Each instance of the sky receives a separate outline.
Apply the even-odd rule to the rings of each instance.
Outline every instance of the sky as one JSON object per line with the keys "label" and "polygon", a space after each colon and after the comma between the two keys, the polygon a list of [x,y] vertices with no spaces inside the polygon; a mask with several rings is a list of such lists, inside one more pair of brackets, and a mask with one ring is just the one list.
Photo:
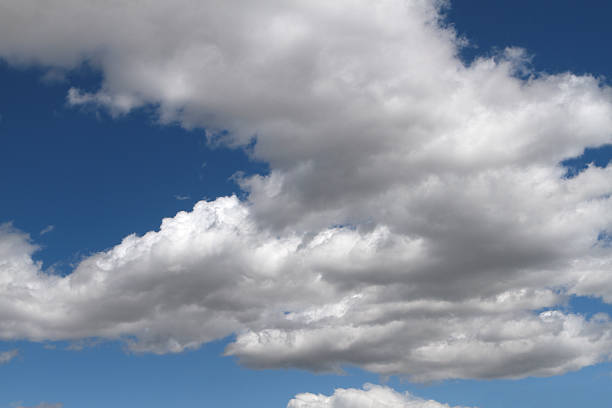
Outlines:
{"label": "sky", "polygon": [[189,0],[120,2],[1,0],[0,11],[0,408],[152,407],[186,407],[389,408],[603,406],[612,400],[612,173],[607,166],[612,154],[612,60],[607,50],[612,31],[607,20],[612,6],[603,1],[488,1],[380,0],[215,2]]}

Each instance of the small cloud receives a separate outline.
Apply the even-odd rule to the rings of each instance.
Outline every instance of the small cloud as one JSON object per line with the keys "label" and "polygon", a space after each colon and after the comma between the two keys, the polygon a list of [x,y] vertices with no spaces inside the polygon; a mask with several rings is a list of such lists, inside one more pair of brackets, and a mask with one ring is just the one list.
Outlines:
{"label": "small cloud", "polygon": [[54,225],[48,225],[40,231],[39,235],[44,235],[54,230],[55,229]]}
{"label": "small cloud", "polygon": [[80,342],[74,342],[66,346],[64,350],[71,351],[82,351],[86,346],[86,345]]}
{"label": "small cloud", "polygon": [[[288,404],[286,408],[339,408],[343,407],[360,408],[378,407],[397,408],[404,408],[408,407],[417,408],[452,408],[448,404],[442,403],[432,400],[425,400],[408,393],[402,393],[395,391],[388,387],[384,386],[369,384],[365,384],[363,389],[336,389],[331,396],[327,396],[319,394],[304,393],[296,395]],[[466,407],[454,407],[457,408],[468,408]]]}
{"label": "small cloud", "polygon": [[180,200],[181,201],[190,199],[191,197],[187,195],[176,195],[174,196],[176,200]]}
{"label": "small cloud", "polygon": [[54,84],[63,83],[67,81],[66,73],[67,74],[66,70],[56,68],[52,68],[45,72],[40,79],[43,83],[50,85]]}
{"label": "small cloud", "polygon": [[44,349],[49,350],[55,350],[57,348],[55,344],[45,344],[43,347]]}
{"label": "small cloud", "polygon": [[44,402],[34,406],[23,406],[21,405],[16,408],[62,408],[64,404],[60,403],[48,403]]}
{"label": "small cloud", "polygon": [[71,342],[71,343],[64,348],[64,350],[69,351],[81,351],[89,347],[94,347],[101,343],[102,341],[101,339],[95,338],[86,338],[88,339],[83,339]]}
{"label": "small cloud", "polygon": [[14,349],[12,350],[7,351],[3,352],[0,352],[0,365],[8,363],[20,354],[18,349]]}
{"label": "small cloud", "polygon": [[69,106],[83,106],[104,107],[109,109],[111,116],[115,117],[128,112],[140,104],[139,100],[128,94],[113,95],[102,92],[92,93],[84,92],[75,88],[69,88],[67,96],[67,101]]}

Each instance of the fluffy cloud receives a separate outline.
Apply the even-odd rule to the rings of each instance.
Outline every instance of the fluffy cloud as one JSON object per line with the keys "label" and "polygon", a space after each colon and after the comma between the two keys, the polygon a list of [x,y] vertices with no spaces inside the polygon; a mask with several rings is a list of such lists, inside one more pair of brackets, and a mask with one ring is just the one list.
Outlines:
{"label": "fluffy cloud", "polygon": [[554,375],[609,359],[612,342],[612,323],[601,313],[589,319],[562,308],[570,295],[596,296],[612,303],[612,248],[603,238],[612,228],[612,169],[591,167],[568,179],[560,161],[612,140],[612,91],[595,77],[531,72],[523,50],[511,48],[466,66],[457,56],[463,41],[441,20],[441,2],[424,0],[260,1],[256,3],[203,1],[106,3],[52,0],[41,10],[36,1],[6,1],[0,5],[0,56],[14,64],[38,64],[64,72],[86,61],[101,70],[104,80],[97,92],[71,88],[67,98],[72,105],[95,104],[117,115],[146,104],[156,105],[160,121],[206,128],[209,139],[237,147],[256,141],[250,154],[269,163],[272,172],[239,180],[248,198],[225,197],[197,203],[193,210],[163,221],[159,231],[127,237],[113,249],[88,257],[66,278],[48,274],[30,258],[35,248],[26,235],[7,226],[0,229],[0,339],[56,340],[95,337],[125,340],[133,350],[163,353],[198,347],[201,343],[237,334],[227,351],[248,366],[339,370],[348,363],[384,374],[405,374],[416,380],[451,378],[514,378],[529,375]]}
{"label": "fluffy cloud", "polygon": [[19,351],[17,349],[13,349],[8,351],[0,352],[0,365],[5,364],[9,362],[19,355]]}
{"label": "fluffy cloud", "polygon": [[366,384],[363,390],[355,389],[337,389],[332,396],[317,395],[308,393],[298,395],[288,403],[287,408],[369,408],[373,407],[386,408],[450,408],[448,404],[443,404],[430,400],[424,400],[413,396],[409,394],[401,394],[394,391],[389,388],[370,384]]}
{"label": "fluffy cloud", "polygon": [[[177,352],[238,332],[237,340],[226,350],[247,365],[260,368],[293,366],[314,370],[339,370],[342,364],[355,364],[383,374],[407,374],[416,380],[465,377],[486,378],[557,374],[601,361],[610,353],[612,326],[604,314],[588,319],[554,310],[533,315],[532,310],[554,307],[563,297],[549,289],[515,288],[525,277],[519,273],[514,282],[506,282],[488,296],[456,293],[461,289],[429,290],[436,277],[421,282],[402,277],[422,257],[420,245],[381,227],[365,233],[349,228],[330,228],[314,236],[294,234],[282,237],[262,229],[251,217],[249,207],[233,196],[196,204],[193,211],[163,221],[159,231],[125,238],[116,248],[86,258],[71,275],[61,277],[45,274],[31,259],[32,246],[25,235],[5,226],[0,236],[0,248],[13,254],[0,267],[3,318],[0,322],[0,332],[5,339],[57,340],[96,337],[125,340],[134,351]],[[380,282],[367,280],[378,273]],[[408,282],[397,281],[397,274]]]}

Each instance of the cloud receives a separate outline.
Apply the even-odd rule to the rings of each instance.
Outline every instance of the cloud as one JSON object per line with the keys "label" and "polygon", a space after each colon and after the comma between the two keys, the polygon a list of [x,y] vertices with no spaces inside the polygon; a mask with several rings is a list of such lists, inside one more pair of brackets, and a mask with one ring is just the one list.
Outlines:
{"label": "cloud", "polygon": [[41,77],[41,82],[48,85],[63,83],[67,82],[66,71],[62,69],[48,69]]}
{"label": "cloud", "polygon": [[[196,204],[192,212],[180,212],[176,217],[165,219],[159,231],[125,238],[121,244],[108,251],[88,257],[67,277],[45,275],[31,259],[33,249],[26,235],[6,228],[0,236],[0,248],[26,251],[2,257],[12,262],[2,264],[2,317],[0,333],[4,339],[60,340],[94,337],[124,340],[133,351],[161,353],[179,352],[238,332],[238,338],[226,350],[249,366],[262,368],[291,366],[320,371],[339,370],[342,364],[354,364],[382,374],[406,374],[419,381],[446,378],[485,378],[559,374],[601,361],[610,353],[612,327],[606,315],[598,315],[588,320],[580,316],[554,311],[533,314],[532,310],[554,307],[563,297],[549,289],[516,289],[517,282],[503,282],[490,296],[459,293],[463,282],[447,283],[457,285],[457,290],[429,288],[438,278],[405,280],[402,271],[419,262],[420,246],[381,227],[367,233],[348,228],[330,228],[316,235],[279,236],[260,227],[251,216],[249,207],[233,196]],[[526,277],[507,274],[509,279],[522,280]],[[376,272],[379,282],[368,282]],[[558,270],[543,278],[550,281]]]}
{"label": "cloud", "polygon": [[55,228],[55,226],[53,225],[48,225],[39,232],[39,236],[40,234],[41,236],[53,231]]}
{"label": "cloud", "polygon": [[16,408],[62,408],[64,404],[60,403],[47,403],[43,402],[35,406],[25,407],[27,406],[20,406]]}
{"label": "cloud", "polygon": [[175,199],[180,201],[189,200],[191,197],[187,195],[174,195]]}
{"label": "cloud", "polygon": [[612,169],[591,166],[569,179],[559,162],[612,140],[612,91],[595,76],[531,72],[526,51],[514,47],[466,65],[457,57],[463,42],[441,18],[442,2],[425,0],[261,1],[255,3],[197,1],[109,4],[55,0],[41,13],[36,1],[8,1],[0,7],[0,56],[14,64],[38,64],[68,71],[86,60],[104,75],[100,90],[69,89],[68,100],[72,105],[92,105],[120,116],[141,105],[155,105],[159,121],[206,129],[209,140],[240,148],[248,145],[251,156],[270,164],[270,174],[238,178],[247,198],[225,197],[196,203],[193,210],[162,221],[160,230],[126,237],[118,246],[86,258],[65,278],[48,274],[31,257],[36,248],[27,235],[6,225],[0,231],[0,339],[50,340],[96,338],[124,340],[133,351],[164,353],[199,347],[203,343],[236,334],[226,352],[250,367],[298,367],[318,371],[340,370],[348,363],[382,374],[401,374],[422,381],[450,378],[512,378],[561,374],[611,358],[612,326],[606,314],[584,317],[564,308],[570,295],[595,296],[612,303],[612,247],[598,238],[612,230]]}
{"label": "cloud", "polygon": [[336,389],[333,395],[329,396],[307,393],[299,394],[287,404],[287,408],[369,408],[373,407],[388,408],[450,408],[449,404],[442,404],[432,400],[424,400],[413,396],[407,393],[403,394],[396,392],[389,388],[370,384],[365,384],[363,390],[357,389]]}
{"label": "cloud", "polygon": [[19,351],[18,349],[14,349],[8,351],[0,352],[0,365],[9,363],[12,360],[19,355]]}

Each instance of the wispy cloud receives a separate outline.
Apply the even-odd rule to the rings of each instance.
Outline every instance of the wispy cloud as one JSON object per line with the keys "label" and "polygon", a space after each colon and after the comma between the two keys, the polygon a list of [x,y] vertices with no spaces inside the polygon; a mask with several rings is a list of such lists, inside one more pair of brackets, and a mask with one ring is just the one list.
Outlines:
{"label": "wispy cloud", "polygon": [[17,349],[7,351],[3,352],[0,353],[0,365],[8,363],[12,360],[19,355],[19,350]]}
{"label": "wispy cloud", "polygon": [[19,406],[16,408],[62,408],[64,404],[60,403],[49,403],[43,402],[35,406]]}
{"label": "wispy cloud", "polygon": [[178,200],[182,201],[187,200],[191,198],[189,195],[176,195],[174,196],[176,200]]}
{"label": "wispy cloud", "polygon": [[67,80],[67,73],[65,69],[55,67],[48,70],[42,75],[40,79],[44,83],[49,85],[61,83],[65,83]]}
{"label": "wispy cloud", "polygon": [[55,226],[53,225],[48,225],[40,231],[39,235],[41,235],[41,236],[53,231],[55,228]]}

